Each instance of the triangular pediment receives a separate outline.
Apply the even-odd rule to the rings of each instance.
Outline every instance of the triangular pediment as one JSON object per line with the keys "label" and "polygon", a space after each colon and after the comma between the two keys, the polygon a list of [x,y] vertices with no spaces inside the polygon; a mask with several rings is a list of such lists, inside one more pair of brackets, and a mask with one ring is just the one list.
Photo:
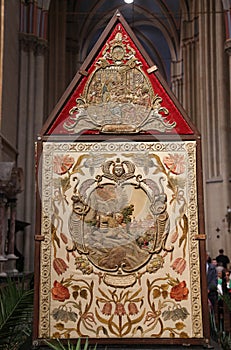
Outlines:
{"label": "triangular pediment", "polygon": [[98,134],[151,134],[182,135],[193,135],[198,133],[178,101],[171,91],[168,85],[159,74],[158,69],[146,53],[121,14],[117,11],[69,86],[43,127],[41,134],[46,136],[53,135]]}

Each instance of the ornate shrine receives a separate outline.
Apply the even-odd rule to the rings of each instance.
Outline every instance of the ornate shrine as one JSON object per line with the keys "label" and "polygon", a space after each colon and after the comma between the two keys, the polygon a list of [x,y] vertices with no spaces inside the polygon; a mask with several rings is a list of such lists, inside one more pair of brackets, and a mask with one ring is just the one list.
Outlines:
{"label": "ornate shrine", "polygon": [[38,344],[45,339],[55,338],[66,339],[88,338],[97,343],[110,343],[119,344],[136,342],[159,344],[206,344],[208,337],[208,327],[207,296],[205,280],[205,254],[200,151],[200,135],[139,43],[121,14],[117,12],[112,19],[44,126],[37,141],[37,216],[35,280],[36,285],[34,343]]}

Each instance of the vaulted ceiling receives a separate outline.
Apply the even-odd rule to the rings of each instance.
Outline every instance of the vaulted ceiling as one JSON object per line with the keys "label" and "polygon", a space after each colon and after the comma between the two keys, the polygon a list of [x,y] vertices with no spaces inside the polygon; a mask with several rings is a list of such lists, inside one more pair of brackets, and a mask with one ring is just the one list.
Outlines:
{"label": "vaulted ceiling", "polygon": [[187,0],[136,0],[131,4],[127,4],[122,0],[93,0],[89,1],[83,0],[67,0],[67,41],[71,46],[75,45],[81,54],[80,60],[83,60],[92,48],[114,13],[118,9],[129,24],[149,55],[158,67],[164,78],[168,81],[170,80],[170,73],[171,61],[175,61],[180,59],[180,29],[182,17],[182,10],[187,13]]}

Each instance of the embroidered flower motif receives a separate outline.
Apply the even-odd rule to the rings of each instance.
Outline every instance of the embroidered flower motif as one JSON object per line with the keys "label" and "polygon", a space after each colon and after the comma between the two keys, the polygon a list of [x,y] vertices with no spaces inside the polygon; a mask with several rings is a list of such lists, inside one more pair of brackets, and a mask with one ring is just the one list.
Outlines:
{"label": "embroidered flower motif", "polygon": [[186,267],[186,262],[184,258],[177,257],[171,265],[172,269],[174,270],[181,275],[182,275],[182,274]]}
{"label": "embroidered flower motif", "polygon": [[61,238],[64,243],[67,244],[68,243],[68,239],[66,235],[65,234],[61,232],[60,235]]}
{"label": "embroidered flower motif", "polygon": [[62,258],[55,258],[53,261],[53,267],[57,273],[59,275],[60,275],[66,271],[68,267],[68,266]]}
{"label": "embroidered flower motif", "polygon": [[122,316],[126,314],[124,306],[122,303],[116,303],[115,315],[117,315]]}
{"label": "embroidered flower motif", "polygon": [[169,308],[168,309],[168,310],[163,311],[162,316],[164,321],[171,320],[176,321],[180,319],[183,321],[189,316],[189,312],[188,311],[185,307],[182,307],[179,305],[178,304],[176,308],[174,305],[173,309]]}
{"label": "embroidered flower motif", "polygon": [[164,258],[162,256],[158,255],[154,257],[146,267],[147,272],[149,273],[153,273],[157,271],[161,268],[163,267],[164,262]]}
{"label": "embroidered flower motif", "polygon": [[77,319],[77,313],[74,312],[70,310],[69,312],[66,307],[61,308],[59,307],[60,308],[56,308],[52,311],[52,315],[55,320],[58,321],[68,322],[69,320],[75,322]]}
{"label": "embroidered flower motif", "polygon": [[73,166],[74,162],[74,158],[68,155],[55,155],[54,157],[53,166],[54,172],[59,175],[63,175],[64,174]]}
{"label": "embroidered flower motif", "polygon": [[52,337],[56,339],[59,338],[57,339],[61,338],[61,334],[58,332],[54,332],[56,333],[53,333]]}
{"label": "embroidered flower motif", "polygon": [[186,283],[187,282],[183,281],[173,287],[172,288],[170,292],[170,297],[176,301],[178,301],[187,300],[188,298],[189,291],[187,287],[186,288]]}
{"label": "embroidered flower motif", "polygon": [[91,312],[86,312],[88,313],[84,313],[81,317],[85,322],[88,326],[92,326],[92,323],[96,324],[96,322],[94,318],[94,314]]}
{"label": "embroidered flower motif", "polygon": [[[171,239],[171,243],[175,243],[178,238],[179,234],[178,235],[178,230],[177,230],[172,234]],[[176,199],[175,197],[174,200]]]}
{"label": "embroidered flower motif", "polygon": [[102,313],[106,315],[111,315],[112,308],[112,304],[110,302],[106,302],[103,306]]}
{"label": "embroidered flower motif", "polygon": [[87,260],[86,258],[81,257],[77,257],[75,260],[76,269],[77,269],[81,270],[83,274],[91,274],[93,270],[93,268]]}
{"label": "embroidered flower motif", "polygon": [[130,315],[134,315],[138,313],[138,309],[136,304],[134,302],[130,302],[128,305],[129,316]]}
{"label": "embroidered flower motif", "polygon": [[164,157],[163,161],[165,165],[170,171],[171,172],[177,175],[184,173],[185,169],[185,166],[184,155],[176,154],[169,154],[169,155]]}
{"label": "embroidered flower motif", "polygon": [[54,286],[51,291],[52,292],[52,296],[53,300],[57,300],[62,302],[70,298],[70,294],[68,288],[64,286],[56,280],[54,282]]}
{"label": "embroidered flower motif", "polygon": [[160,315],[161,314],[160,311],[153,311],[155,312],[150,311],[148,312],[147,312],[144,323],[150,322],[147,325],[148,327],[156,322],[156,321]]}

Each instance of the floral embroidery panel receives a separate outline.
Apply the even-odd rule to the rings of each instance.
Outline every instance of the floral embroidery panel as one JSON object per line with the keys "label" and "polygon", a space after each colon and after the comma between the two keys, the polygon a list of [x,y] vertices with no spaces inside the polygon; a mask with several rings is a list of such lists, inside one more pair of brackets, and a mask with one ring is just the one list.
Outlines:
{"label": "floral embroidery panel", "polygon": [[198,233],[196,171],[196,141],[162,142],[135,142],[80,142],[70,143],[45,142],[43,146],[40,191],[42,203],[42,234],[45,239],[41,243],[41,255],[39,329],[39,338],[77,338],[82,337],[99,338],[203,338],[201,307],[199,245],[195,237]]}

